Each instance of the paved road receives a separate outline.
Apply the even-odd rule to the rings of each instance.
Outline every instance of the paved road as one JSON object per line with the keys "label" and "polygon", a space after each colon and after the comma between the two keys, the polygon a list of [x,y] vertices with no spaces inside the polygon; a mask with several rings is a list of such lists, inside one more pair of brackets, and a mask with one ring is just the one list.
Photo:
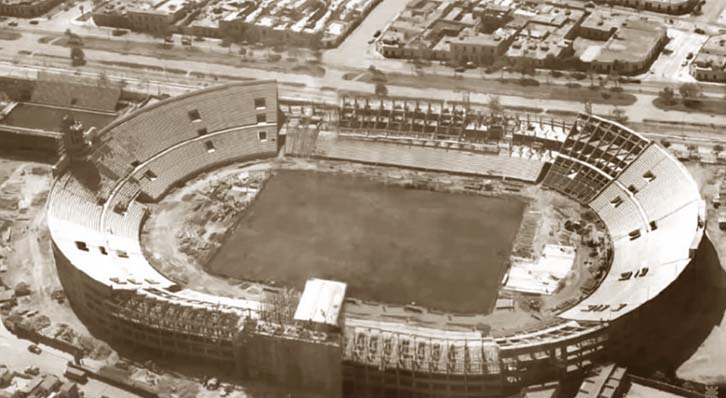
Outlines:
{"label": "paved road", "polygon": [[[338,48],[329,50],[324,53],[323,62],[327,65],[335,65],[351,67],[364,68],[371,64],[371,60],[381,60],[384,58],[375,51],[374,44],[369,44],[377,30],[384,31],[387,27],[407,5],[407,1],[403,0],[383,0],[356,29],[345,40]],[[410,69],[410,67],[403,62],[392,62],[385,67],[392,67],[401,71]]]}
{"label": "paved road", "polygon": [[[284,83],[291,83],[299,87],[303,85],[310,89],[319,89],[325,87],[352,91],[373,92],[373,85],[368,83],[344,79],[345,70],[327,67],[327,73],[321,78],[299,73],[280,72],[228,65],[211,64],[184,60],[165,60],[147,56],[127,55],[123,58],[124,62],[183,70],[195,73],[210,74],[222,76],[251,77],[277,80]],[[644,119],[652,119],[679,122],[686,120],[693,122],[726,124],[726,118],[703,114],[668,111],[662,111],[651,104],[655,94],[638,94],[638,101],[633,105],[625,108],[626,113],[631,121],[640,122]],[[10,62],[19,64],[60,65],[67,69],[68,65],[65,59],[68,55],[68,49],[50,44],[42,44],[37,42],[39,35],[26,34],[20,39],[10,43],[17,48],[36,48],[45,54],[55,56],[58,60],[28,56],[13,56]],[[500,96],[501,102],[505,105],[527,106],[572,111],[581,111],[585,108],[582,103],[574,101],[534,99],[515,96]],[[436,98],[448,100],[461,100],[461,93],[454,90],[431,89],[423,87],[408,87],[388,85],[390,95],[406,96],[417,98]],[[108,63],[119,61],[119,54],[112,52],[93,50],[86,50],[86,56],[90,65],[77,69],[90,72],[110,69]],[[154,76],[150,72],[126,67],[126,71],[117,73],[127,81],[138,76]],[[490,95],[477,93],[471,95],[472,102],[485,103],[489,101]],[[596,104],[592,107],[595,113],[607,114],[612,110],[611,106]],[[177,79],[181,80],[182,76],[166,76],[161,80]],[[0,54],[7,59],[7,51]],[[203,80],[202,84],[215,84]],[[120,72],[124,68],[116,67]],[[185,78],[186,83],[191,79]]]}

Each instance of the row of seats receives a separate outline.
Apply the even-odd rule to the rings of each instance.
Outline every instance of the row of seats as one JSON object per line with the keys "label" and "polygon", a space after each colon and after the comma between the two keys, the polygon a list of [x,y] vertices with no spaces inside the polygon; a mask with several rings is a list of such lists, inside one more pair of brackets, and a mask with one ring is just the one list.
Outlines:
{"label": "row of seats", "polygon": [[590,203],[590,207],[598,214],[608,228],[611,239],[616,240],[627,235],[631,232],[644,227],[647,223],[636,201],[632,199],[631,194],[618,183],[612,183]]}
{"label": "row of seats", "polygon": [[70,176],[66,176],[56,183],[56,188],[53,193],[54,200],[50,203],[53,205],[48,211],[60,219],[72,221],[83,227],[93,230],[99,230],[102,208],[96,204],[92,197],[85,195],[86,189]]}
{"label": "row of seats", "polygon": [[[104,138],[109,138],[115,140],[140,161],[148,159],[157,153],[176,144],[202,135],[229,128],[255,125],[261,122],[277,124],[277,90],[275,82],[254,82],[234,84],[216,87],[152,104],[116,121],[104,129],[100,134]],[[258,115],[264,115],[264,120],[258,119]]]}
{"label": "row of seats", "polygon": [[671,214],[689,203],[700,201],[699,190],[689,173],[678,161],[674,159],[662,148],[656,145],[650,145],[641,156],[622,172],[618,179],[609,185],[590,203],[590,207],[598,213],[607,226],[613,239],[639,230],[639,235],[657,227],[660,219]]}
{"label": "row of seats", "polygon": [[122,237],[128,239],[139,239],[139,233],[141,226],[141,224],[148,210],[146,206],[133,200],[128,206],[128,209],[122,214],[112,211],[106,213],[106,218],[104,221],[106,229],[106,232],[115,237]]}
{"label": "row of seats", "polygon": [[134,164],[138,162],[137,157],[130,152],[115,140],[111,139],[98,146],[92,154],[92,160],[114,180],[131,172],[134,168]]}
{"label": "row of seats", "polygon": [[[276,126],[266,126],[246,128],[213,135],[181,144],[158,155],[134,173],[134,178],[139,181],[142,190],[156,201],[174,184],[192,174],[215,165],[247,157],[254,157],[273,156],[277,150],[275,139]],[[261,139],[261,132],[265,133]]]}
{"label": "row of seats", "polygon": [[371,141],[365,141],[321,133],[318,139],[314,154],[321,157],[407,167],[510,178],[532,182],[536,181],[544,164],[541,160],[534,159],[477,153],[420,146],[410,146],[387,142]]}
{"label": "row of seats", "polygon": [[659,146],[652,144],[590,203],[590,207],[598,214],[608,228],[613,244],[613,257],[609,273],[596,291],[561,316],[570,319],[594,321],[613,319],[633,310],[665,289],[687,266],[702,235],[705,210],[697,185],[685,167]]}
{"label": "row of seats", "polygon": [[65,107],[99,110],[103,111],[114,112],[121,95],[121,89],[120,85],[92,85],[87,82],[80,82],[76,84],[69,84],[66,76],[61,81],[40,79],[36,81],[36,84],[31,96],[31,102],[56,106]]}

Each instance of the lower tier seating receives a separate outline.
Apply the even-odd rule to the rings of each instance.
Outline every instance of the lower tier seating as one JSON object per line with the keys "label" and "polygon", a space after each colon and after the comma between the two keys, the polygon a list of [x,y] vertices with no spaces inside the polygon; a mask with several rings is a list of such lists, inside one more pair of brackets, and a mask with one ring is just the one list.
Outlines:
{"label": "lower tier seating", "polygon": [[387,142],[352,139],[348,137],[342,137],[329,133],[320,133],[314,155],[322,157],[398,166],[472,174],[509,178],[532,182],[536,181],[544,165],[541,160],[510,155],[509,153],[497,155],[461,151],[454,149],[408,145]]}

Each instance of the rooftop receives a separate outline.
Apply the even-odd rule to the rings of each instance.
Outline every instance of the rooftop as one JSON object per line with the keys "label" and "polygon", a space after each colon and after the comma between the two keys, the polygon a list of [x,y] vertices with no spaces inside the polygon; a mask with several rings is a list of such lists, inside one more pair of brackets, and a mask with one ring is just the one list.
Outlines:
{"label": "rooftop", "polygon": [[718,70],[726,69],[726,34],[719,35],[716,35],[709,38],[696,56],[694,62],[699,68],[708,68]]}
{"label": "rooftop", "polygon": [[345,283],[319,279],[309,279],[306,283],[304,291],[296,310],[294,317],[295,321],[311,322],[332,325],[337,325],[339,315],[345,295],[347,285]]}
{"label": "rooftop", "polygon": [[597,58],[598,62],[613,62],[626,59],[632,60],[636,57],[643,59],[647,58],[650,51],[661,39],[665,35],[665,31],[660,27],[657,24],[641,20],[629,20],[606,42]]}

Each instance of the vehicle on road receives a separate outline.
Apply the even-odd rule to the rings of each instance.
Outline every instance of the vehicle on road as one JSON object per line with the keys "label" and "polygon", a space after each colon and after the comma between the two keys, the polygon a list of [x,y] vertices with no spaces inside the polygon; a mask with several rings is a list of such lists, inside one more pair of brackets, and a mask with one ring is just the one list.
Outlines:
{"label": "vehicle on road", "polygon": [[10,21],[8,24],[8,26],[12,27],[16,27],[18,26],[18,22],[16,21]]}
{"label": "vehicle on road", "polygon": [[687,60],[689,60],[693,58],[694,54],[691,52],[689,52],[686,57]]}
{"label": "vehicle on road", "polygon": [[381,34],[381,30],[377,30],[374,34],[373,36],[374,38],[378,38]]}
{"label": "vehicle on road", "polygon": [[33,344],[28,346],[28,351],[34,354],[40,354],[42,351],[42,349],[38,346],[35,344]]}
{"label": "vehicle on road", "polygon": [[69,380],[84,384],[86,383],[88,379],[85,371],[72,366],[67,366],[67,367],[64,373],[64,377],[65,377]]}

